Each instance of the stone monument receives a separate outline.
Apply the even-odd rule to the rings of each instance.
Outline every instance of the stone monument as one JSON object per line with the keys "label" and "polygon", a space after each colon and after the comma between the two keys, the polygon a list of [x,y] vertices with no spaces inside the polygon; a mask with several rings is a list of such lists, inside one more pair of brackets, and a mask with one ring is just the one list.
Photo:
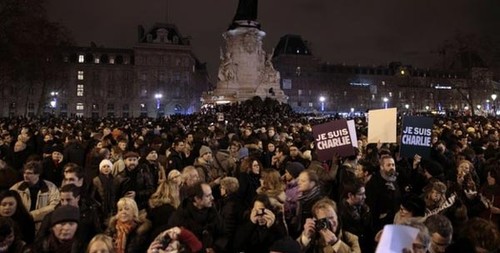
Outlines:
{"label": "stone monument", "polygon": [[237,11],[232,23],[229,28],[223,35],[226,44],[224,49],[220,48],[220,64],[217,76],[218,80],[216,88],[213,92],[208,93],[203,96],[202,100],[205,104],[210,103],[231,103],[244,101],[256,96],[263,98],[269,97],[277,100],[280,102],[287,102],[287,97],[280,87],[280,76],[279,72],[275,70],[271,61],[273,53],[266,54],[262,47],[262,41],[266,34],[260,29],[260,25],[257,21],[257,12],[258,0],[240,0]]}

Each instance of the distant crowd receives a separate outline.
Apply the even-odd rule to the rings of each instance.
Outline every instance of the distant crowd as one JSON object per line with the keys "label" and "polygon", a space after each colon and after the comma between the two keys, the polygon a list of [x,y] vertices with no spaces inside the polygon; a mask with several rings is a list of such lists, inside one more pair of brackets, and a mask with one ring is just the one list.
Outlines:
{"label": "distant crowd", "polygon": [[418,229],[418,237],[402,252],[468,252],[500,252],[500,174],[499,119],[480,117],[435,117],[432,133],[432,146],[430,158],[425,160],[420,154],[410,158],[401,157],[398,143],[367,143],[367,123],[365,118],[354,118],[358,141],[354,156],[344,157],[334,155],[328,160],[318,160],[312,130],[314,125],[334,120],[339,117],[318,117],[294,113],[289,106],[267,101],[263,103],[246,103],[213,107],[193,115],[174,115],[158,119],[144,118],[0,118],[0,252],[122,253],[129,252],[219,252],[223,253],[300,252],[375,252],[385,224],[397,224]]}

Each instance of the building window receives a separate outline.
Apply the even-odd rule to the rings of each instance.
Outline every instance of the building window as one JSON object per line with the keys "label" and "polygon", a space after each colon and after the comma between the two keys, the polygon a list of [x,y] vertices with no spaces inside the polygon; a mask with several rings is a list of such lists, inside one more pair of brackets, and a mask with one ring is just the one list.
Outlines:
{"label": "building window", "polygon": [[99,105],[97,104],[92,104],[92,110],[95,111],[99,110]]}
{"label": "building window", "polygon": [[28,106],[28,110],[33,111],[34,109],[34,103],[29,103]]}
{"label": "building window", "polygon": [[61,110],[65,111],[65,109],[66,111],[68,107],[67,103],[61,103]]}
{"label": "building window", "polygon": [[393,93],[391,92],[389,92],[389,97],[392,97],[393,95]]}
{"label": "building window", "polygon": [[84,106],[83,103],[77,103],[76,106],[76,110],[80,110],[78,111],[84,110]]}
{"label": "building window", "polygon": [[85,59],[84,60],[84,55],[79,55],[78,62],[80,63],[84,63]]}
{"label": "building window", "polygon": [[77,96],[81,96],[80,97],[84,95],[84,85],[82,84],[78,84],[77,87]]}
{"label": "building window", "polygon": [[124,104],[122,108],[123,111],[129,111],[129,104]]}
{"label": "building window", "polygon": [[9,109],[15,109],[16,108],[16,104],[17,103],[13,102],[9,104]]}
{"label": "building window", "polygon": [[311,102],[309,102],[309,107],[313,107],[313,103]]}
{"label": "building window", "polygon": [[100,62],[100,58],[97,58],[97,56],[94,60],[95,64],[99,64]]}
{"label": "building window", "polygon": [[109,111],[113,111],[114,109],[114,104],[110,103],[108,104],[107,105],[107,110]]}
{"label": "building window", "polygon": [[114,64],[115,62],[115,60],[112,56],[109,60],[110,65],[111,64]]}
{"label": "building window", "polygon": [[77,76],[78,80],[84,80],[84,71],[78,71],[78,72]]}

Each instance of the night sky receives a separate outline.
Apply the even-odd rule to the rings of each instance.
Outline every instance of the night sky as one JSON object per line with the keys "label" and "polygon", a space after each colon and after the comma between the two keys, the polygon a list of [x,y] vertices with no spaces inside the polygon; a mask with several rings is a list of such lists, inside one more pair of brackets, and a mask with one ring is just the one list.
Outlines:
{"label": "night sky", "polygon": [[[437,47],[458,32],[465,33],[485,34],[498,36],[500,32],[500,1],[496,0],[305,0],[260,0],[258,19],[267,35],[264,41],[265,50],[270,51],[277,43],[280,37],[286,34],[298,34],[310,42],[313,54],[326,62],[368,65],[383,65],[394,60],[420,67],[432,67],[438,63]],[[79,46],[88,46],[92,40],[98,45],[111,48],[131,48],[137,40],[137,25],[142,24],[146,29],[156,22],[165,22],[167,5],[165,0],[148,0],[134,1],[112,0],[49,0],[48,12],[51,19],[62,23],[70,30]],[[195,53],[202,62],[208,62],[209,71],[213,74],[219,63],[219,47],[223,46],[221,35],[231,22],[239,0],[169,0],[168,5],[168,22],[176,24],[183,36],[191,36]]]}

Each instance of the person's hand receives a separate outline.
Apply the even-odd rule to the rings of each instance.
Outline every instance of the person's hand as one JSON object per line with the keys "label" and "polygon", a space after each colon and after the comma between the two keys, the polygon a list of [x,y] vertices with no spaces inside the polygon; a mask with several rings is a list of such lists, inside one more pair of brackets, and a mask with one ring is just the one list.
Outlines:
{"label": "person's hand", "polygon": [[266,221],[266,225],[269,229],[274,223],[276,218],[274,214],[271,210],[268,209],[264,209],[264,213],[263,217]]}
{"label": "person's hand", "polygon": [[257,210],[254,208],[252,208],[250,215],[250,219],[253,224],[257,224],[257,218],[258,218],[257,214]]}
{"label": "person's hand", "polygon": [[416,154],[415,153],[413,160],[413,169],[417,169],[421,161],[421,157],[422,158],[420,155]]}
{"label": "person's hand", "polygon": [[310,238],[314,235],[315,231],[315,221],[311,218],[307,218],[304,225],[303,235],[308,238]]}
{"label": "person's hand", "polygon": [[335,244],[338,240],[338,238],[330,229],[324,228],[319,231],[319,233],[327,244],[330,245],[331,245]]}
{"label": "person's hand", "polygon": [[162,250],[163,245],[162,244],[160,241],[154,240],[149,247],[147,251],[147,253],[162,253],[166,251]]}

